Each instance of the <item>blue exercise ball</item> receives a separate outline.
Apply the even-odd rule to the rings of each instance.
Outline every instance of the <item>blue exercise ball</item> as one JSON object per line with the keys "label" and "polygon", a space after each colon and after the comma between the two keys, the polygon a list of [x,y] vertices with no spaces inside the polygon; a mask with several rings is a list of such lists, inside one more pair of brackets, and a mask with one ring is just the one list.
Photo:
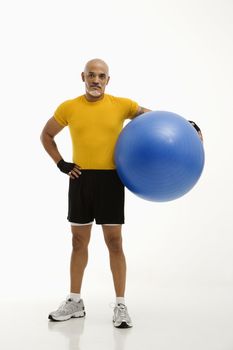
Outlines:
{"label": "blue exercise ball", "polygon": [[178,198],[190,191],[197,182],[201,175],[204,165],[204,150],[202,142],[197,132],[191,124],[181,116],[171,112],[161,111],[148,112],[138,117],[127,124],[120,134],[115,147],[115,163],[118,174],[121,180],[126,187],[135,194],[144,199],[157,202],[170,201]]}

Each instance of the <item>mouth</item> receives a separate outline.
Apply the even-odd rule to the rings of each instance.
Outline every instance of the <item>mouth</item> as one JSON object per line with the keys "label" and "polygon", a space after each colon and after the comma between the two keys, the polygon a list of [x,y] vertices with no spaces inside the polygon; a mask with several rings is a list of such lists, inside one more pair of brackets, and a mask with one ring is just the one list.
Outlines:
{"label": "mouth", "polygon": [[91,88],[96,89],[101,89],[101,87],[99,86],[95,86],[91,85]]}

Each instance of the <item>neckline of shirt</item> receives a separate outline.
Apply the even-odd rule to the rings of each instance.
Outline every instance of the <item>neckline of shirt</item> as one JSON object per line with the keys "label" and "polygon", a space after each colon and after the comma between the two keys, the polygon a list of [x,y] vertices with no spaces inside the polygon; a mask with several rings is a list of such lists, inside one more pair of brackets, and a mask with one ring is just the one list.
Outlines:
{"label": "neckline of shirt", "polygon": [[100,103],[104,101],[106,97],[106,94],[104,94],[104,96],[101,100],[93,101],[88,101],[85,96],[85,95],[86,94],[82,95],[82,98],[85,103],[91,105]]}

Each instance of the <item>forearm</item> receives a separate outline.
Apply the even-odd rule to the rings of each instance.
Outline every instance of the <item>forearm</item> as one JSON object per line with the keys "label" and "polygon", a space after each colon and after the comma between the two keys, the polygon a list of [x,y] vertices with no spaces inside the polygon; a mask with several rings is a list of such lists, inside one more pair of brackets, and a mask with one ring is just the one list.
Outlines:
{"label": "forearm", "polygon": [[62,158],[61,154],[59,152],[56,144],[53,137],[52,138],[49,134],[43,133],[41,135],[41,141],[46,151],[49,155],[54,161],[57,164]]}
{"label": "forearm", "polygon": [[151,112],[152,110],[139,106],[138,109],[137,113],[135,117],[136,117],[147,112]]}

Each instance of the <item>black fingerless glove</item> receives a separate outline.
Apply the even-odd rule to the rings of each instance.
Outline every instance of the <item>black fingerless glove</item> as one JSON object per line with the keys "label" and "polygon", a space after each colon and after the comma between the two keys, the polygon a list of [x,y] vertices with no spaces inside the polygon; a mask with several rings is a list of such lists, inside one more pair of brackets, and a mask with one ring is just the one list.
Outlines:
{"label": "black fingerless glove", "polygon": [[188,120],[191,125],[195,128],[197,132],[201,132],[201,130],[198,126],[194,121]]}
{"label": "black fingerless glove", "polygon": [[74,163],[65,162],[62,158],[57,164],[57,166],[60,170],[62,172],[66,174],[67,174],[74,169],[75,165]]}

